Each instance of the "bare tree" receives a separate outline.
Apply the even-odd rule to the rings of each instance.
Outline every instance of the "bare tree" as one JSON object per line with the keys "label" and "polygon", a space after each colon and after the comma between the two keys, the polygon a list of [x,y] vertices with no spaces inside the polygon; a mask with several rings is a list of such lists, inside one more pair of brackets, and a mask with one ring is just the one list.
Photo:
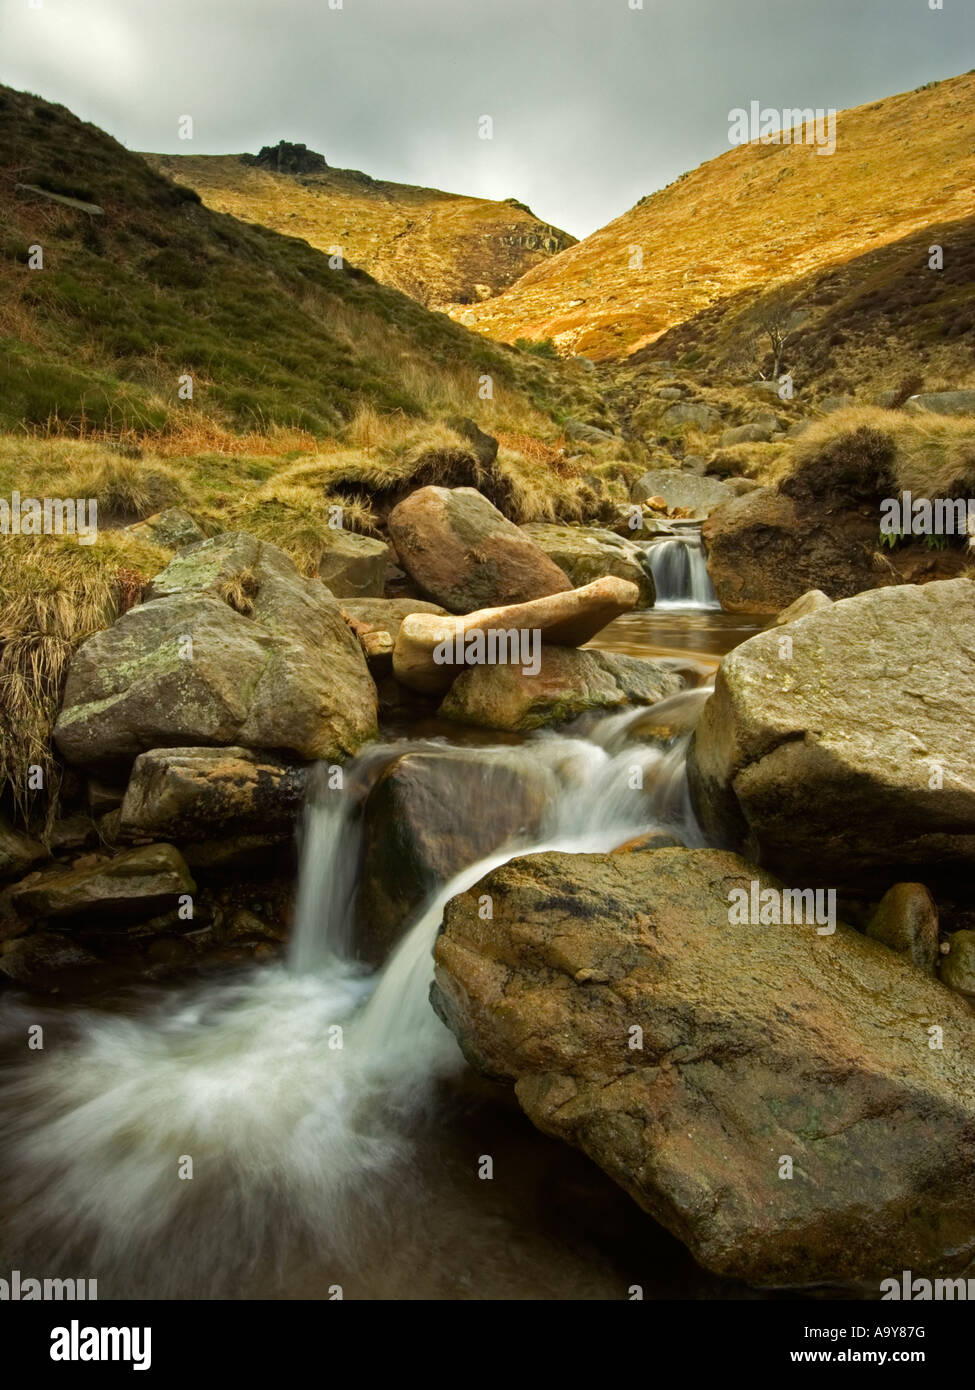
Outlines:
{"label": "bare tree", "polygon": [[[756,356],[762,348],[762,358],[770,351],[772,356],[772,365],[769,378],[776,381],[784,370],[787,351],[793,344],[798,329],[805,319],[805,311],[798,309],[782,296],[775,296],[759,303],[749,320],[749,330]],[[764,372],[760,372],[764,380]]]}

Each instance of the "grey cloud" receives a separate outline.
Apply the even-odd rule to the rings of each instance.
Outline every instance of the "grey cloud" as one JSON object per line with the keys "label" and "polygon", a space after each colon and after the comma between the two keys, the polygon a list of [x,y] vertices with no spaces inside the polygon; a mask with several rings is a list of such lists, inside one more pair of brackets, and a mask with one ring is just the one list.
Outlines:
{"label": "grey cloud", "polygon": [[[344,0],[340,11],[323,0],[44,0],[36,11],[24,0],[2,0],[2,80],[62,102],[135,148],[177,153],[243,151],[283,138],[305,140],[335,165],[360,168],[378,177],[527,202],[541,216],[581,236],[616,217],[639,198],[727,148],[727,112],[755,98],[772,107],[857,105],[973,67],[971,18],[961,0],[933,12],[925,0],[794,0],[772,6],[765,0],[645,0],[641,11],[625,0]],[[178,117],[194,116],[193,145],[177,139]],[[493,141],[478,140],[477,117],[488,114],[495,122]]]}

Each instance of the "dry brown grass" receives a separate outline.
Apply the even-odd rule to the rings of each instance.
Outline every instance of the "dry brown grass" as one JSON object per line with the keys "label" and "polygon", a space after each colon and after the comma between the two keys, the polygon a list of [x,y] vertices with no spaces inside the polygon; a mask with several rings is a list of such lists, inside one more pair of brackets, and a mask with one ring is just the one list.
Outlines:
{"label": "dry brown grass", "polygon": [[850,407],[815,422],[794,441],[792,448],[777,462],[777,482],[802,470],[815,470],[821,461],[856,457],[857,440],[875,441],[871,454],[889,457],[888,470],[895,488],[926,498],[975,495],[975,416],[941,416],[930,414],[912,414],[873,407]]}
{"label": "dry brown grass", "polygon": [[[619,358],[655,342],[662,334],[725,298],[750,289],[789,283],[820,267],[840,264],[880,246],[899,241],[931,223],[969,216],[975,167],[975,72],[838,114],[836,153],[823,158],[809,145],[749,145],[733,149],[679,178],[554,260],[539,265],[501,295],[471,309],[477,329],[509,343],[521,336],[552,339],[560,351],[600,359]],[[630,247],[642,248],[642,267],[630,268]]]}
{"label": "dry brown grass", "polygon": [[[85,638],[109,624],[139,597],[150,576],[164,566],[167,553],[130,537],[100,537],[96,546],[80,547],[74,539],[47,537],[6,537],[0,550],[0,793],[9,798],[19,819],[47,830],[58,811],[61,774],[50,739],[59,710],[64,680],[72,653]],[[31,773],[39,768],[43,786],[32,790]]]}

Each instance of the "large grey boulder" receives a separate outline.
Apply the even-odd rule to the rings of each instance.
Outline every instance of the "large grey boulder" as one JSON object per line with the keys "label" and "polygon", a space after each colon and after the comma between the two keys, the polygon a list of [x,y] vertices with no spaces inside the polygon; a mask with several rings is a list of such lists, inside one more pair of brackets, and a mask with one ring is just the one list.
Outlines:
{"label": "large grey boulder", "polygon": [[[869,1284],[904,1269],[943,1277],[975,1272],[975,1224],[968,1179],[975,1166],[974,1016],[968,1004],[903,957],[840,924],[833,935],[819,935],[814,925],[733,925],[729,918],[730,891],[782,887],[738,856],[717,851],[659,848],[612,855],[541,854],[513,860],[449,902],[435,953],[434,1005],[475,1069],[514,1086],[519,1104],[538,1128],[583,1150],[711,1270],[758,1285]],[[931,1047],[931,1025],[942,1029],[943,1048]]]}
{"label": "large grey boulder", "polygon": [[970,714],[975,702],[975,582],[959,579],[873,590],[819,609],[787,626],[757,634],[724,658],[691,745],[688,776],[698,815],[710,836],[731,847],[741,848],[793,882],[847,884],[867,875],[882,888],[905,878],[930,883],[932,875],[970,866],[975,857],[975,762],[971,755]]}
{"label": "large grey boulder", "polygon": [[652,608],[655,598],[655,589],[652,575],[647,565],[645,550],[629,539],[604,528],[543,523],[527,523],[520,529],[567,574],[576,589],[604,576],[614,576],[636,584],[639,593],[636,608]]}
{"label": "large grey boulder", "polygon": [[121,772],[142,752],[157,748],[226,745],[291,752],[302,759],[339,758],[351,754],[376,732],[376,692],[359,644],[346,623],[337,602],[319,581],[301,577],[285,553],[248,535],[228,534],[186,549],[152,582],[148,600],[84,643],[72,659],[54,739],[66,760],[103,775]]}
{"label": "large grey boulder", "polygon": [[430,599],[455,613],[466,613],[481,608],[523,602],[572,588],[571,579],[517,526],[510,522],[476,489],[427,486],[412,493],[389,514],[388,527],[401,563],[422,592]]}

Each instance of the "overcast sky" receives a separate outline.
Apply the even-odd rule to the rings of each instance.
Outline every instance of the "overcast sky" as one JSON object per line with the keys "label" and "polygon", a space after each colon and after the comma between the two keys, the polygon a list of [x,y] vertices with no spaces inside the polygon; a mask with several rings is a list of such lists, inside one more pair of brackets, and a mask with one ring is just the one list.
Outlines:
{"label": "overcast sky", "polygon": [[[853,106],[975,68],[974,0],[944,0],[940,12],[927,0],[641,0],[545,0],[340,0],[257,0],[0,0],[0,80],[66,105],[135,149],[174,153],[238,153],[283,139],[303,141],[336,166],[362,169],[375,177],[525,202],[540,216],[581,237],[614,218],[643,196],[728,148],[728,112],[755,99],[772,108]],[[193,116],[193,142],[178,139],[179,117]],[[493,140],[479,139],[477,122],[486,114],[494,120]]]}

